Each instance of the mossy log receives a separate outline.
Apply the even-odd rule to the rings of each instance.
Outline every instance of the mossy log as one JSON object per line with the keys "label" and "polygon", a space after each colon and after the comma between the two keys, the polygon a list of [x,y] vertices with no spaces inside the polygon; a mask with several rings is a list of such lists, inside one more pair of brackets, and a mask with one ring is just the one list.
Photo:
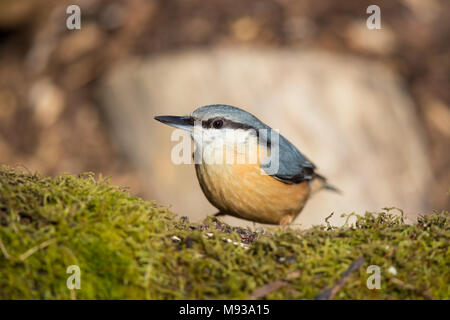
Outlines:
{"label": "mossy log", "polygon": [[[367,213],[363,216],[347,215],[356,221],[337,228],[326,224],[301,231],[290,228],[245,229],[228,226],[216,218],[208,218],[201,223],[190,223],[187,218],[180,218],[166,208],[130,195],[125,189],[110,185],[107,179],[89,174],[49,177],[23,172],[4,166],[0,168],[0,299],[241,299],[254,298],[283,299],[310,299],[323,296],[326,291],[334,293],[328,298],[343,299],[449,299],[450,261],[448,250],[450,235],[450,212],[434,213],[421,216],[415,224],[404,224],[400,211],[387,209],[379,213]],[[80,266],[80,289],[67,289],[67,279],[72,275],[66,271],[70,265]],[[366,284],[371,274],[366,271],[370,265],[378,266],[380,271],[380,288],[369,289]]]}

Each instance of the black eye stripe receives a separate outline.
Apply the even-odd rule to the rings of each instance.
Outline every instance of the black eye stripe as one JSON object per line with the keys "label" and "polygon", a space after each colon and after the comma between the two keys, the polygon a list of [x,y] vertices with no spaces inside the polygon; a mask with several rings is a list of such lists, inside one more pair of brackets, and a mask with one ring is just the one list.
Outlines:
{"label": "black eye stripe", "polygon": [[221,118],[211,118],[213,119],[209,119],[205,121],[202,121],[202,127],[205,128],[211,128],[214,121],[223,120],[221,121],[225,120]]}
{"label": "black eye stripe", "polygon": [[226,129],[224,128],[231,129],[253,130],[254,130],[255,133],[258,140],[263,139],[264,143],[266,143],[267,147],[271,148],[271,142],[269,136],[263,133],[263,137],[260,137],[260,133],[258,129],[250,125],[245,124],[236,122],[223,118],[213,118],[203,121],[202,122],[202,127],[207,129],[212,127],[213,122],[219,120],[223,121],[223,126],[222,124],[221,129]]}
{"label": "black eye stripe", "polygon": [[212,128],[215,121],[222,121],[223,123],[224,124],[220,127],[222,128],[237,129],[240,129],[247,130],[252,129],[256,131],[258,130],[252,126],[232,121],[227,119],[221,118],[214,118],[203,121],[202,122],[202,127],[205,128]]}

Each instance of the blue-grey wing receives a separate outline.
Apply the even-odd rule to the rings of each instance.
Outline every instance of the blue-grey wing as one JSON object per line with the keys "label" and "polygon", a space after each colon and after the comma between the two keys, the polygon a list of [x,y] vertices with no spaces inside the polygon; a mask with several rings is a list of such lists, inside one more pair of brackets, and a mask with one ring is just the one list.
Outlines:
{"label": "blue-grey wing", "polygon": [[[307,159],[296,147],[281,135],[278,135],[278,144],[279,148],[278,157],[274,151],[276,147],[276,139],[271,138],[267,139],[263,136],[259,143],[267,143],[264,141],[270,141],[266,144],[271,148],[271,158],[269,162],[261,166],[265,172],[277,179],[285,183],[294,184],[307,180],[312,180],[315,176],[314,170],[315,168],[314,164]],[[278,166],[274,165],[273,161],[278,161]],[[273,168],[277,168],[275,172]]]}

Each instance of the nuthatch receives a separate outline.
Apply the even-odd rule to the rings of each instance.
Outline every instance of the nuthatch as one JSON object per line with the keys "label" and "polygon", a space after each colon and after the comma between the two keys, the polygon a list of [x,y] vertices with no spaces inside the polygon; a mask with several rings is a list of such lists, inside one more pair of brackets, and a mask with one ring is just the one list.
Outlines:
{"label": "nuthatch", "polygon": [[[339,191],[327,183],[326,179],[315,172],[315,166],[286,139],[251,114],[241,109],[226,105],[209,105],[197,109],[188,116],[159,116],[154,119],[168,125],[189,131],[196,147],[193,158],[200,156],[201,160],[195,162],[196,174],[203,192],[212,205],[219,209],[218,215],[229,215],[261,223],[286,225],[293,221],[298,215],[311,195],[321,189]],[[255,151],[255,158],[251,159],[251,150]]]}

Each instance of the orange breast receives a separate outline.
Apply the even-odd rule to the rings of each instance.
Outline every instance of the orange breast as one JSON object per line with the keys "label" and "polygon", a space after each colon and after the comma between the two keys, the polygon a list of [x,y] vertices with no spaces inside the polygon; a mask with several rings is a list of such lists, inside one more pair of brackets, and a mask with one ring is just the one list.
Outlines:
{"label": "orange breast", "polygon": [[304,206],[309,195],[309,186],[307,181],[297,184],[286,184],[264,173],[260,167],[259,163],[249,164],[205,164],[207,163],[196,164],[196,173],[202,189],[209,201],[222,212],[231,215],[257,222],[273,224],[286,224],[292,221],[300,212]]}

